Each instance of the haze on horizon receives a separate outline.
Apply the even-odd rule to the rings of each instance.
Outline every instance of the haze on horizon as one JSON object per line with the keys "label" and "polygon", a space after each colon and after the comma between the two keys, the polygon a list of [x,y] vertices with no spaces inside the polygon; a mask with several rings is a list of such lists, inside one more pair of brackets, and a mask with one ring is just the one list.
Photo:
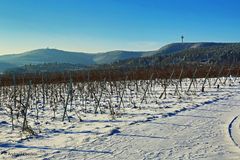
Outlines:
{"label": "haze on horizon", "polygon": [[43,0],[39,1],[33,0],[0,0],[0,55],[9,54],[22,52],[46,47],[72,51],[91,52],[101,52],[113,50],[155,50],[168,43],[179,42],[181,34],[185,36],[186,41],[233,42],[239,42],[240,32],[240,23],[239,19],[240,15],[239,9],[240,3],[238,0],[195,0],[131,0],[79,0]]}

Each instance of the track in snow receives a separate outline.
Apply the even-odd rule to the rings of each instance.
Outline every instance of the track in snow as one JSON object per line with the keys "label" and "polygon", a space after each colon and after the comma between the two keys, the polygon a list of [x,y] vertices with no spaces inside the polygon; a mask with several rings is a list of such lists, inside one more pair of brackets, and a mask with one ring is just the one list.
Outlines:
{"label": "track in snow", "polygon": [[228,127],[228,129],[229,135],[234,144],[239,148],[240,148],[240,130],[239,126],[240,122],[239,123],[240,118],[239,120],[239,115],[235,117],[234,118],[230,123]]}

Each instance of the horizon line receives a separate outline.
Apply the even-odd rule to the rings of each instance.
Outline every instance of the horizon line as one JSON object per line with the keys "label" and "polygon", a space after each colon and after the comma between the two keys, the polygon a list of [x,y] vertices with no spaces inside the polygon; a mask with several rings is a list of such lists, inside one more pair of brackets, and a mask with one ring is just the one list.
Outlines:
{"label": "horizon line", "polygon": [[[55,47],[43,47],[28,49],[24,49],[20,51],[15,51],[11,53],[5,53],[0,51],[0,56],[8,55],[12,55],[21,54],[37,50],[42,50],[47,49],[52,50],[56,50],[68,52],[84,53],[87,54],[98,54],[111,52],[118,51],[135,52],[149,52],[158,50],[165,46],[172,44],[179,44],[202,43],[216,43],[235,44],[240,43],[240,40],[239,42],[235,41],[230,41],[226,42],[220,41],[190,41],[182,42],[178,41],[180,42],[167,43],[162,45],[160,45],[160,47],[153,49],[143,50],[125,49],[117,49],[109,50],[95,51],[96,52],[92,51],[75,50],[69,49],[63,49]],[[100,48],[99,50],[101,50]],[[10,50],[9,52],[11,52]]]}

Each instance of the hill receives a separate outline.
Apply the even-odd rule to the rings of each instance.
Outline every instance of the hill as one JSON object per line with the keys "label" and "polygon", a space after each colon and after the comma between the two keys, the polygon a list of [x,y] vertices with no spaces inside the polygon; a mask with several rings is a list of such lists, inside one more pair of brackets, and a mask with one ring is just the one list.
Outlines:
{"label": "hill", "polygon": [[[123,51],[119,50],[102,53],[91,54],[91,53],[76,52],[72,52],[54,49],[39,49],[19,54],[16,54],[0,56],[0,72],[10,69],[27,65],[56,64],[63,64],[64,71],[69,67],[70,69],[75,68],[71,64],[74,65],[84,66],[83,68],[93,66],[105,64],[117,67],[121,67],[122,66],[127,67],[132,67],[154,65],[161,65],[179,63],[184,57],[188,62],[203,61],[210,61],[210,57],[212,61],[225,61],[226,57],[220,60],[219,59],[218,55],[222,55],[224,53],[233,51],[236,54],[239,50],[238,43],[223,43],[203,42],[198,43],[175,43],[169,44],[157,50],[151,51]],[[47,70],[46,65],[43,70]],[[38,66],[37,68],[43,68]],[[82,68],[77,66],[76,68]]]}
{"label": "hill", "polygon": [[165,54],[162,52],[156,53],[156,54],[150,57],[144,57],[132,59],[116,62],[115,63],[111,65],[111,67],[116,68],[127,68],[144,67],[155,66],[162,67],[170,65],[192,64],[206,64],[227,65],[238,64],[240,61],[240,43],[222,43],[210,45],[206,45],[204,42],[203,46],[193,47],[191,46],[196,46],[194,45],[189,45],[190,47],[185,47],[187,48],[179,51],[171,52],[167,53],[169,54]]}
{"label": "hill", "polygon": [[39,49],[35,50],[18,54],[15,54],[0,56],[0,66],[4,66],[0,68],[0,72],[17,67],[21,67],[27,65],[38,65],[46,63],[46,64],[51,63],[57,63],[70,64],[77,65],[75,64],[86,66],[90,66],[98,64],[108,64],[112,63],[116,61],[132,58],[142,57],[142,56],[147,54],[147,52],[143,52],[123,51],[114,51],[103,53],[97,53],[95,54],[79,52],[72,52],[54,49]]}
{"label": "hill", "polygon": [[156,55],[162,56],[165,55],[174,54],[178,52],[190,49],[204,48],[213,47],[228,45],[230,43],[222,43],[206,42],[199,42],[197,43],[175,43],[169,44],[159,49],[156,53]]}

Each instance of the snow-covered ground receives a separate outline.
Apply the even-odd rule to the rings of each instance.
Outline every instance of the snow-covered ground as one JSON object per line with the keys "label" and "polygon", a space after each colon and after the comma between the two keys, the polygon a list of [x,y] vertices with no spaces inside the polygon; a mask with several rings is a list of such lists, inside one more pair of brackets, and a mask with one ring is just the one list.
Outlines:
{"label": "snow-covered ground", "polygon": [[[240,159],[240,131],[239,127],[240,121],[238,116],[240,113],[240,86],[237,79],[235,82],[227,82],[232,86],[226,85],[219,88],[205,86],[205,92],[201,92],[201,85],[197,86],[192,92],[186,93],[190,81],[186,80],[183,90],[179,95],[175,95],[175,86],[169,86],[167,89],[167,95],[166,99],[159,99],[159,96],[162,92],[163,88],[158,88],[145,95],[149,98],[140,103],[143,94],[135,95],[135,93],[126,92],[126,96],[123,103],[127,106],[118,110],[118,115],[112,116],[106,113],[101,114],[85,113],[81,113],[82,122],[79,121],[75,114],[68,113],[71,118],[71,122],[65,121],[61,122],[62,109],[58,112],[55,120],[51,120],[52,114],[51,110],[42,111],[38,122],[28,120],[32,127],[38,134],[34,136],[26,137],[18,126],[13,132],[11,126],[11,120],[5,109],[0,109],[0,159],[71,159],[139,159]],[[137,107],[132,107],[133,102]],[[128,101],[131,95],[131,103]],[[114,104],[116,99],[112,98]]]}

